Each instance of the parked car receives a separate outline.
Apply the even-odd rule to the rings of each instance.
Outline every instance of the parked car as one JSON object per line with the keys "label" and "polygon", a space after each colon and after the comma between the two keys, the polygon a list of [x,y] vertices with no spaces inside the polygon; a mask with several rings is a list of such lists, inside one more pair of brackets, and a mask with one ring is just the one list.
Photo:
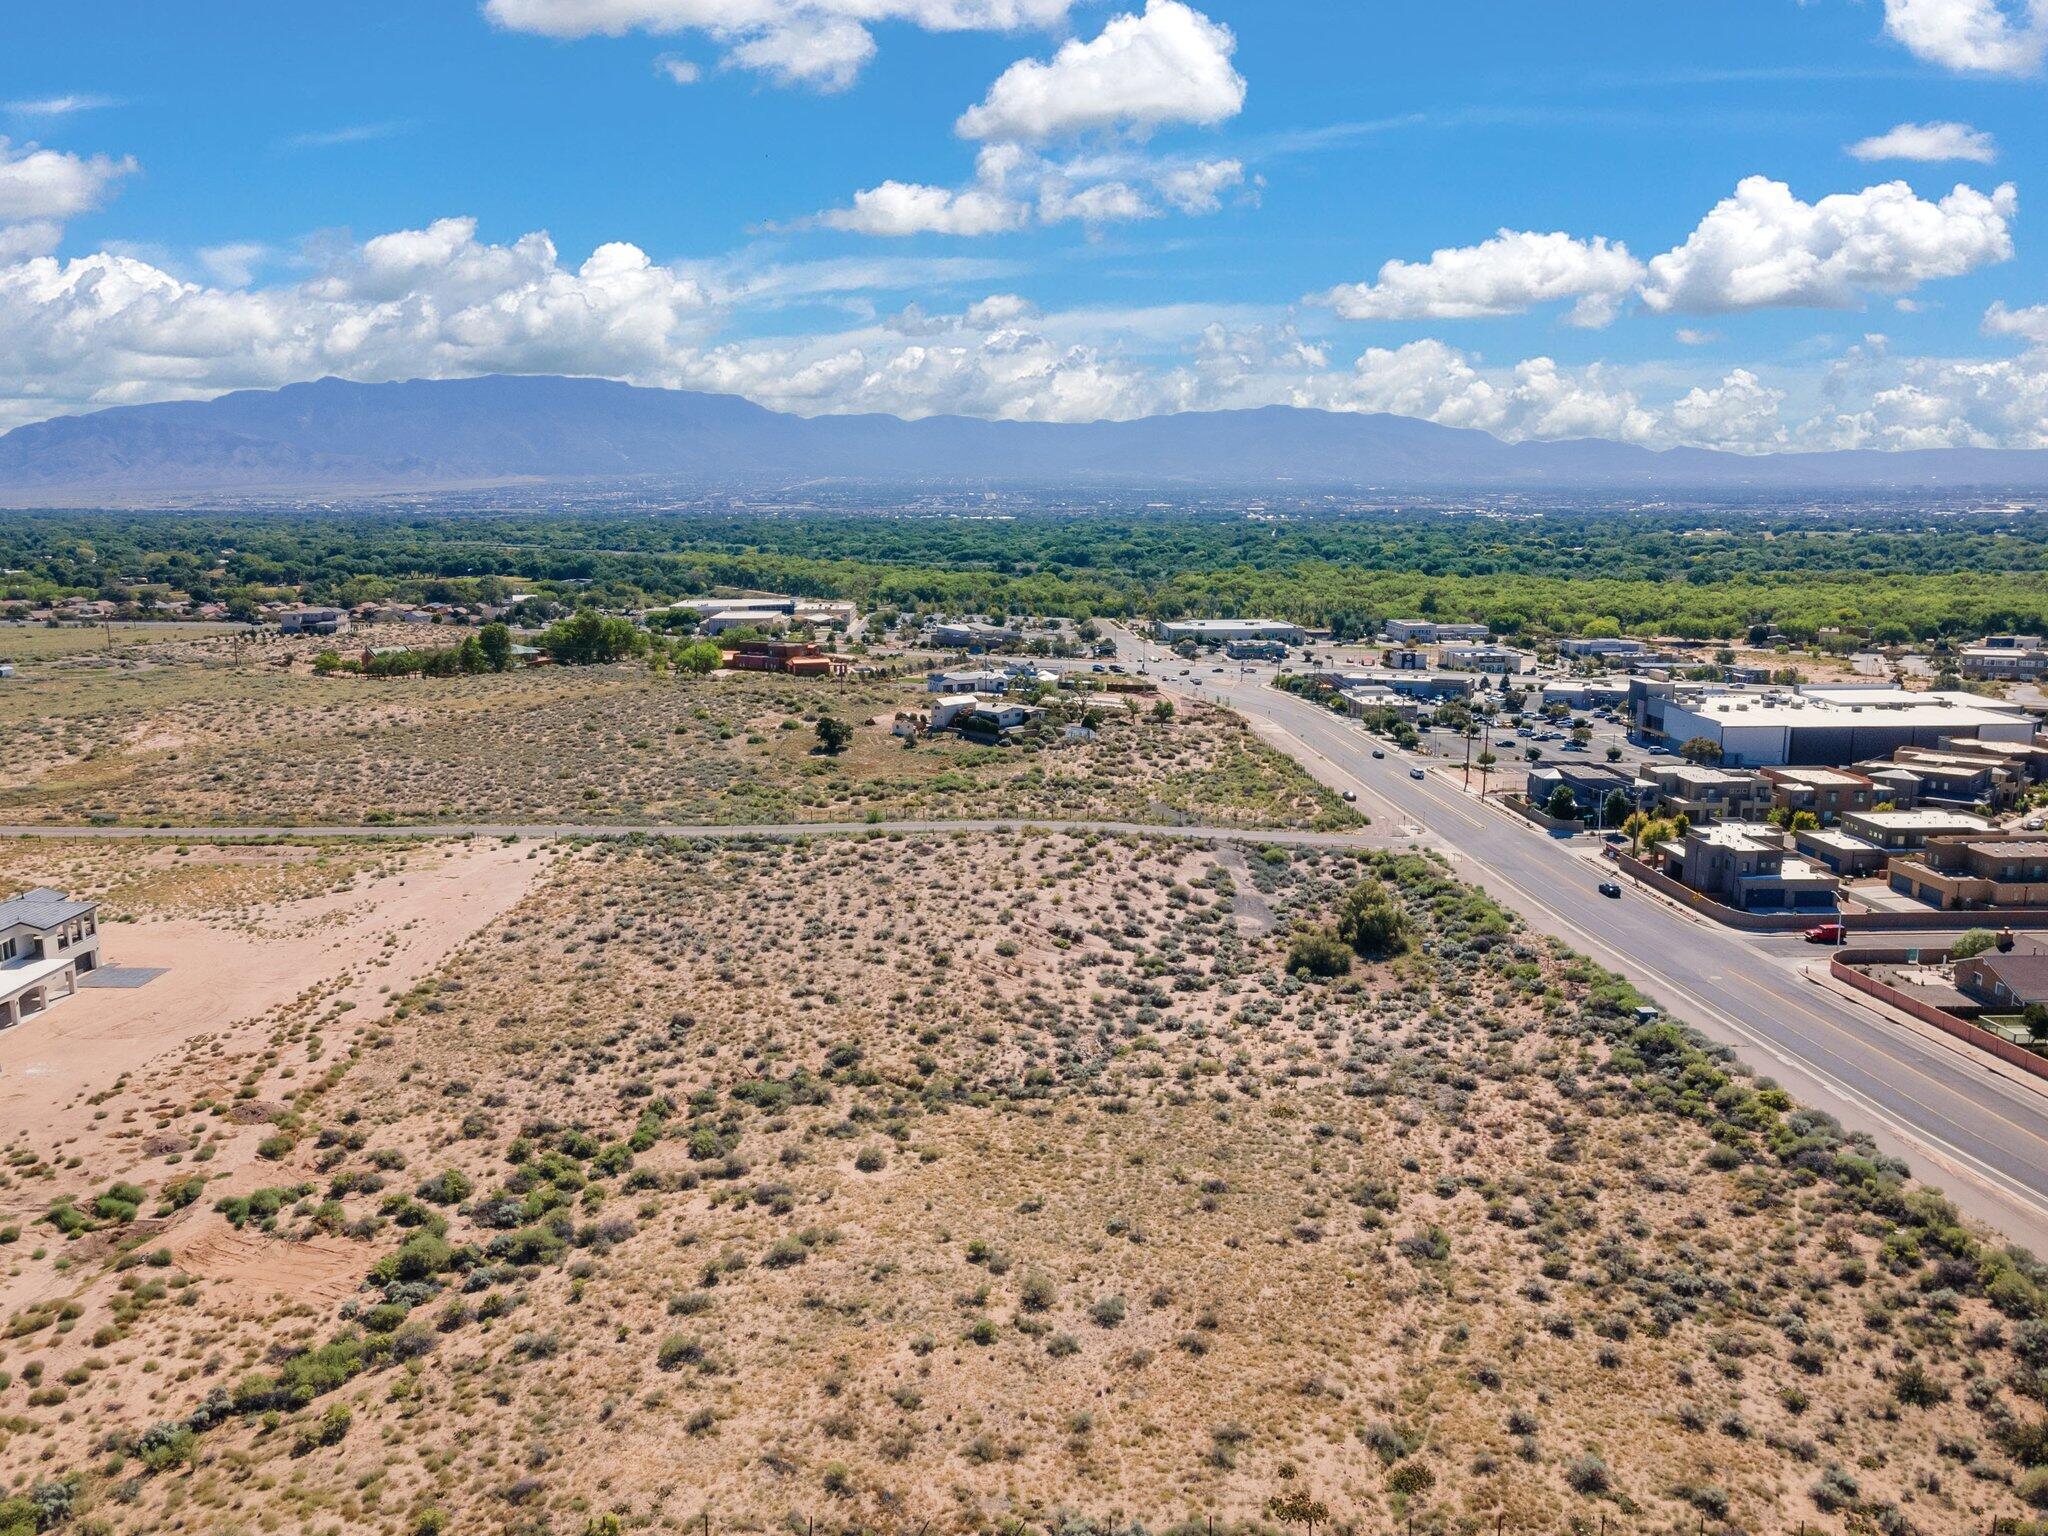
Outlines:
{"label": "parked car", "polygon": [[1845,936],[1842,925],[1838,920],[1817,925],[1804,931],[1804,937],[1807,942],[1817,944],[1840,944]]}
{"label": "parked car", "polygon": [[1622,889],[1619,883],[1610,880],[1601,882],[1598,887],[1598,892],[1604,897],[1611,899],[1619,899],[1622,894]]}

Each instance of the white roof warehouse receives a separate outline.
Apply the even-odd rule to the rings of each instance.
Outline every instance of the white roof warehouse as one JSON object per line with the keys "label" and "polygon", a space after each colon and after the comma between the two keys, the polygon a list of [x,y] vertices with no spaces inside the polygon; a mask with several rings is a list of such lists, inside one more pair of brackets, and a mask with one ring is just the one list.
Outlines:
{"label": "white roof warehouse", "polygon": [[1168,644],[1188,639],[1199,644],[1249,640],[1275,640],[1293,644],[1303,643],[1304,631],[1298,626],[1284,621],[1218,619],[1212,620],[1159,621],[1155,625],[1155,636]]}
{"label": "white roof warehouse", "polygon": [[1676,690],[1661,703],[1661,734],[1673,746],[1702,737],[1720,746],[1724,766],[1842,765],[1887,755],[1901,746],[1934,746],[1951,737],[1973,737],[1988,741],[2027,742],[2035,736],[2035,721],[2022,707],[1972,694],[1953,692],[1913,693],[1894,688],[1811,687],[1794,690]]}

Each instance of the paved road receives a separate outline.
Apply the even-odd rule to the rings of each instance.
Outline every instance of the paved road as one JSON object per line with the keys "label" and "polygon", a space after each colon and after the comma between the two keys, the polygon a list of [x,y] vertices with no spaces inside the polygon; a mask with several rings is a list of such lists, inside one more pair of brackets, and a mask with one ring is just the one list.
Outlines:
{"label": "paved road", "polygon": [[917,820],[799,823],[602,825],[598,824],[436,823],[336,825],[103,825],[87,826],[31,825],[0,826],[0,837],[53,840],[98,839],[141,839],[211,841],[278,838],[327,839],[517,838],[539,840],[578,838],[618,840],[630,838],[691,839],[795,838],[868,834],[958,834],[1034,830],[1088,834],[1157,836],[1202,841],[1238,841],[1289,846],[1344,848],[1386,846],[1393,834],[1376,827],[1345,833],[1108,821],[1072,821],[1007,818],[970,820]]}
{"label": "paved road", "polygon": [[[1267,685],[1265,672],[1200,668],[1181,679],[1177,663],[1150,668],[1169,688],[1227,703],[1329,786],[1353,790],[1380,829],[1437,849],[1525,920],[1625,975],[1646,993],[1777,1081],[1797,1098],[1871,1134],[1949,1194],[1959,1206],[2040,1252],[2048,1253],[2048,1095],[2011,1081],[1977,1060],[1809,981],[1789,945],[1762,946],[1635,889],[1618,902],[1597,895],[1607,869],[1490,802],[1481,802],[1435,772],[1418,782],[1408,772],[1426,763],[1370,738],[1354,723]],[[1156,647],[1118,634],[1126,663],[1158,653]]]}

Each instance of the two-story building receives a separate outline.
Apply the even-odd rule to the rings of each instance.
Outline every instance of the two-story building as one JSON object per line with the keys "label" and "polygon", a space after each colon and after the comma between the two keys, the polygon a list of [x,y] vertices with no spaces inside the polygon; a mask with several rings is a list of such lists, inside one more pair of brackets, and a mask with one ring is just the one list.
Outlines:
{"label": "two-story building", "polygon": [[1686,815],[1694,824],[1720,820],[1746,821],[1763,819],[1772,804],[1771,787],[1758,774],[1686,764],[1650,763],[1640,768],[1640,779],[1653,786],[1670,811]]}
{"label": "two-story building", "polygon": [[1846,814],[1841,818],[1841,830],[1891,853],[1918,851],[1933,837],[1981,836],[1992,831],[1990,823],[1980,817],[1957,811],[1918,808],[1911,810],[1872,811]]}
{"label": "two-story building", "polygon": [[1875,781],[1865,774],[1835,768],[1774,766],[1761,769],[1758,776],[1770,787],[1773,806],[1790,812],[1811,812],[1823,826],[1835,824],[1845,813],[1870,811],[1882,796]]}
{"label": "two-story building", "polygon": [[2038,833],[1933,836],[1915,853],[1892,857],[1887,868],[1892,889],[1943,909],[2048,907],[2048,839]]}
{"label": "two-story building", "polygon": [[74,900],[51,888],[36,888],[0,904],[0,1030],[17,1025],[76,992],[78,977],[97,968],[101,961],[96,902]]}
{"label": "two-story building", "polygon": [[1835,908],[1839,883],[1832,874],[1787,853],[1782,833],[1766,825],[1730,822],[1690,828],[1681,840],[1672,872],[1684,885],[1725,905],[1746,912],[1797,911],[1829,911]]}

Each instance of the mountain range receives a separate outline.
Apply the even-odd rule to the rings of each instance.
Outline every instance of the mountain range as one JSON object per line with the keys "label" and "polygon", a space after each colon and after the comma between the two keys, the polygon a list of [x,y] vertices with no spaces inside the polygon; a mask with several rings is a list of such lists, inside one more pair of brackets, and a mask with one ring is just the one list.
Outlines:
{"label": "mountain range", "polygon": [[365,384],[334,379],[190,402],[118,407],[21,426],[0,437],[0,500],[13,505],[150,504],[221,496],[282,498],[641,480],[709,487],[788,487],[821,482],[1172,490],[1606,489],[1651,494],[1828,491],[2048,491],[2048,450],[1855,451],[1750,455],[1689,448],[1658,450],[1597,439],[1517,443],[1409,417],[1272,406],[1080,424],[1022,423],[943,415],[911,420],[876,414],[796,417],[728,396],[553,376],[496,376]]}

